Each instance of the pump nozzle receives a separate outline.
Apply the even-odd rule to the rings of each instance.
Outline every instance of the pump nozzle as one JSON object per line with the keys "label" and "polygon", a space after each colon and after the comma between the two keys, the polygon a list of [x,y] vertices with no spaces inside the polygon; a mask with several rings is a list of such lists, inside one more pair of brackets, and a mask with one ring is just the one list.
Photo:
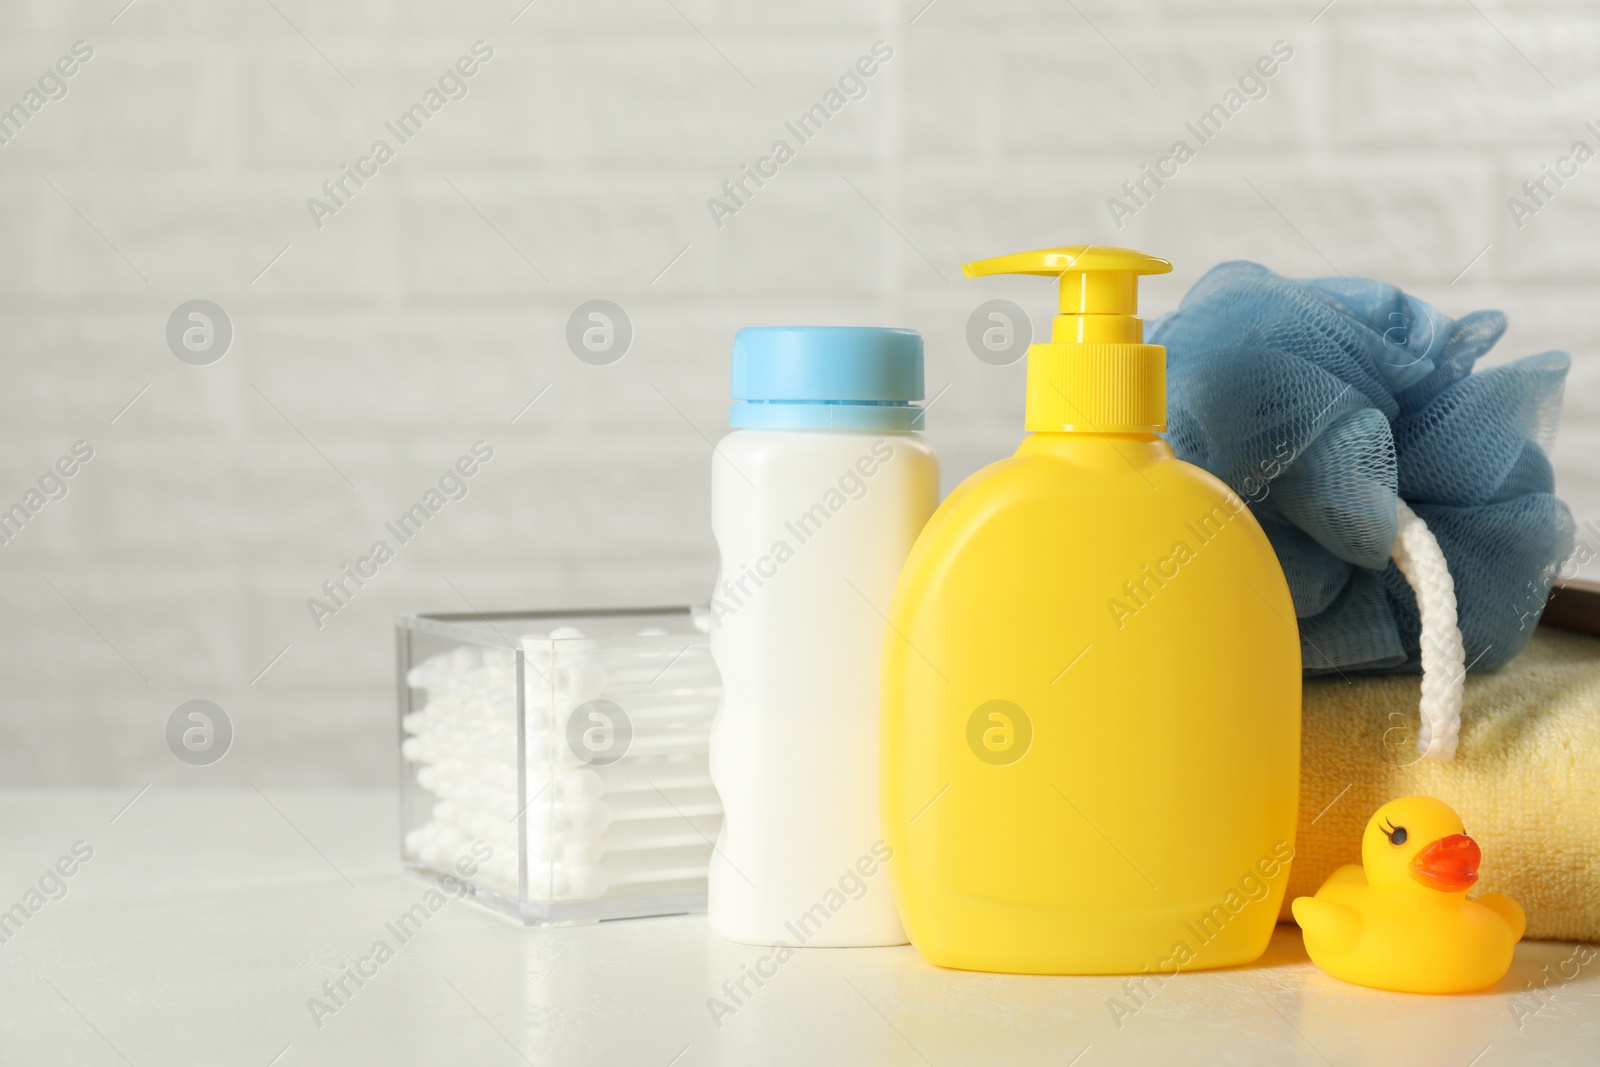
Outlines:
{"label": "pump nozzle", "polygon": [[1059,314],[1054,318],[1051,343],[1030,345],[1026,418],[1028,430],[1154,433],[1165,429],[1165,349],[1143,344],[1143,322],[1137,315],[1137,284],[1139,275],[1168,273],[1172,268],[1171,262],[1130,249],[1080,244],[1016,253],[964,264],[968,278],[1007,273],[1059,277]]}
{"label": "pump nozzle", "polygon": [[1130,249],[1087,245],[1043,249],[1006,255],[965,264],[963,269],[968,278],[1005,273],[1060,277],[1059,313],[1052,330],[1055,343],[1141,343],[1143,322],[1137,317],[1137,276],[1171,272],[1171,262]]}

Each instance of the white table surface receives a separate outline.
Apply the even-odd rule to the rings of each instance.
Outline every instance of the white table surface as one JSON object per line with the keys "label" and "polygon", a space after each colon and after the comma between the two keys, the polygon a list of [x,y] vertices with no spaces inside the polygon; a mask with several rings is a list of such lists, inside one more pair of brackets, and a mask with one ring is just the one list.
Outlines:
{"label": "white table surface", "polygon": [[[306,1001],[388,933],[384,928],[427,889],[398,870],[396,798],[388,792],[272,789],[188,790],[156,785],[125,807],[136,792],[1,792],[0,910],[10,908],[80,839],[94,854],[0,949],[0,1064],[289,1067],[304,1064],[588,1064],[690,1067],[699,1064],[1077,1064],[1257,1063],[1279,1065],[1405,1064],[1409,1067],[1600,1063],[1600,958],[1556,978],[1573,945],[1523,943],[1510,974],[1493,991],[1453,998],[1389,994],[1341,984],[1308,964],[1296,928],[1280,926],[1265,957],[1252,967],[1181,975],[1118,1027],[1108,1002],[1125,996],[1123,979],[986,975],[935,969],[910,949],[804,950],[718,1028],[706,1001],[762,951],[720,941],[698,916],[554,929],[524,929],[465,900],[445,906],[359,989],[318,1027]],[[1537,998],[1524,987],[1548,978],[1551,989]]]}

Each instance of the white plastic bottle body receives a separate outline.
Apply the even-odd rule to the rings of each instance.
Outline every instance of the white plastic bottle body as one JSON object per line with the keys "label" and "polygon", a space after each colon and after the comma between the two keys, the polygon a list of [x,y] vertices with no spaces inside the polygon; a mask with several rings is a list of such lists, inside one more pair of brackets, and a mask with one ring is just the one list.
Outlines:
{"label": "white plastic bottle body", "polygon": [[905,944],[884,862],[892,862],[879,828],[878,767],[880,659],[887,611],[903,562],[938,501],[938,468],[933,451],[918,434],[892,431],[737,430],[720,441],[713,459],[712,510],[722,569],[711,601],[711,651],[722,677],[723,697],[710,737],[710,771],[724,807],[724,823],[709,871],[709,921],[719,935],[742,943],[843,947]]}

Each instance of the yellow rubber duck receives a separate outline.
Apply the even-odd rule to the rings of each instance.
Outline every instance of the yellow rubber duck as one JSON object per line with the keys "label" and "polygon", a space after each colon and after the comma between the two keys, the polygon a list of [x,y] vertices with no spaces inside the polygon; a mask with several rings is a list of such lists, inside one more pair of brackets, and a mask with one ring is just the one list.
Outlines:
{"label": "yellow rubber duck", "polygon": [[1406,797],[1384,804],[1367,824],[1362,843],[1362,864],[1342,867],[1326,880],[1314,897],[1296,897],[1291,906],[1313,963],[1343,981],[1388,990],[1424,993],[1465,992],[1489,987],[1505,975],[1527,924],[1521,906],[1503,894],[1488,894],[1469,902],[1465,894],[1476,881],[1481,852],[1454,811],[1444,803],[1430,797]]}

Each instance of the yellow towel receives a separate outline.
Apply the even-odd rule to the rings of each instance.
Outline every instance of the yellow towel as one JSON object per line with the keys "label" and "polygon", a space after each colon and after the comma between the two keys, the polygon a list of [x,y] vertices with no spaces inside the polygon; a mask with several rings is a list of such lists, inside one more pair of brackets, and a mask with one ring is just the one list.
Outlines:
{"label": "yellow towel", "polygon": [[1459,750],[1454,761],[1419,760],[1415,749],[1419,691],[1418,676],[1369,676],[1318,678],[1305,682],[1299,831],[1289,885],[1280,920],[1290,922],[1289,903],[1296,895],[1311,895],[1338,866],[1360,862],[1360,838],[1371,815],[1386,801],[1405,795],[1431,795],[1453,806],[1484,854],[1477,892],[1504,892],[1521,903],[1528,917],[1527,938],[1589,941],[1600,936],[1600,639],[1541,626],[1524,652],[1498,672],[1470,675],[1466,681]]}

